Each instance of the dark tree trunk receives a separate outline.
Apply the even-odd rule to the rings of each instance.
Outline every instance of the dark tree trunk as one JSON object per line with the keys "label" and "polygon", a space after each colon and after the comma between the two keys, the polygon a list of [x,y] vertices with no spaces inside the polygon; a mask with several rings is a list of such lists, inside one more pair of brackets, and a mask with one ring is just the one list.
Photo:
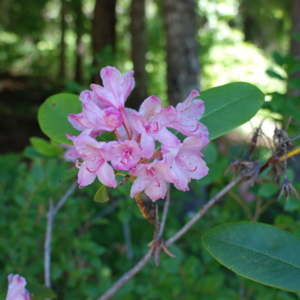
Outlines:
{"label": "dark tree trunk", "polygon": [[65,19],[66,9],[66,0],[61,0],[61,32],[60,51],[60,58],[59,75],[60,79],[65,79],[66,75],[65,65],[66,49],[65,37],[66,25]]}
{"label": "dark tree trunk", "polygon": [[166,34],[167,75],[168,93],[169,102],[174,105],[186,99],[192,89],[200,90],[199,78],[200,72],[200,68],[198,58],[199,47],[196,38],[197,26],[195,6],[195,0],[164,0],[164,18]]}
{"label": "dark tree trunk", "polygon": [[[93,48],[94,56],[94,66],[98,66],[95,56],[96,54],[100,54],[102,60],[103,58],[103,52],[107,47],[111,47],[113,53],[115,49],[116,33],[116,28],[115,30],[116,22],[116,11],[115,13],[116,0],[96,0],[94,12],[94,17],[92,27]],[[98,71],[93,77],[93,82],[97,84],[102,84],[99,75]],[[101,61],[101,66],[105,66],[111,62],[106,61]]]}
{"label": "dark tree trunk", "polygon": [[[291,33],[294,34],[292,33],[300,34],[300,0],[292,0],[292,9],[291,14],[292,24]],[[290,51],[290,53],[295,59],[300,60],[300,41],[296,39],[291,36]],[[292,96],[296,97],[300,95],[300,86],[299,89],[292,89],[289,91],[291,96]],[[300,78],[300,72],[297,72],[290,77],[294,78]]]}
{"label": "dark tree trunk", "polygon": [[131,23],[130,30],[131,28],[131,57],[133,62],[135,74],[135,87],[130,96],[127,102],[127,106],[132,107],[130,108],[138,109],[143,100],[147,98],[147,73],[145,68],[146,64],[147,38],[146,30],[145,13],[145,0],[132,0],[131,5],[131,9],[130,13]]}
{"label": "dark tree trunk", "polygon": [[82,40],[83,30],[83,22],[84,20],[82,8],[82,2],[81,0],[77,0],[75,1],[74,2],[74,9],[76,32],[77,37],[76,40],[76,52],[75,73],[75,81],[76,81],[81,84],[83,83],[83,77],[84,79],[82,66],[83,65],[84,45]]}

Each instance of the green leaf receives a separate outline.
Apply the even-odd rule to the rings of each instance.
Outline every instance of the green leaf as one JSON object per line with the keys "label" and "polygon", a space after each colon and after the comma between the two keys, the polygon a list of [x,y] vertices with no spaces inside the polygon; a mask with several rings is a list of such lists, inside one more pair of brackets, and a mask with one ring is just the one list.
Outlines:
{"label": "green leaf", "polygon": [[94,197],[94,201],[97,202],[104,203],[110,200],[110,196],[108,195],[107,188],[105,185],[101,185],[101,186],[96,193]]}
{"label": "green leaf", "polygon": [[76,114],[82,111],[81,103],[76,95],[64,93],[60,93],[52,96],[47,99],[41,106],[38,113],[38,118],[39,124],[43,132],[49,137],[54,140],[58,142],[72,145],[73,144],[71,140],[67,139],[66,134],[67,133],[71,135],[78,135],[79,132],[69,123],[68,119],[68,115],[72,113]]}
{"label": "green leaf", "polygon": [[300,89],[300,78],[292,78],[288,80],[288,86],[293,89]]}
{"label": "green leaf", "polygon": [[216,162],[218,158],[218,151],[216,145],[212,142],[211,142],[203,148],[202,153],[203,153],[205,158],[205,162],[208,164],[211,164]]}
{"label": "green leaf", "polygon": [[45,156],[53,157],[58,155],[58,153],[54,147],[46,140],[42,138],[36,137],[31,137],[30,140],[30,142],[36,151],[41,154]]}
{"label": "green leaf", "polygon": [[34,294],[34,298],[32,299],[35,299],[35,297],[46,299],[47,298],[51,299],[56,298],[56,295],[51,288],[45,286],[34,282],[28,282],[27,286],[26,284],[26,289],[31,293],[29,294]]}
{"label": "green leaf", "polygon": [[23,153],[24,157],[32,159],[39,158],[47,158],[43,155],[42,155],[36,151],[34,147],[30,146],[28,146],[24,149]]}
{"label": "green leaf", "polygon": [[280,80],[284,80],[283,81],[287,79],[285,78],[279,74],[275,71],[270,69],[269,69],[267,70],[266,71],[266,72],[270,77],[275,78]]}
{"label": "green leaf", "polygon": [[257,193],[259,196],[266,197],[270,197],[274,195],[279,192],[279,190],[277,186],[273,183],[271,182],[266,182],[266,183],[260,186]]}
{"label": "green leaf", "polygon": [[293,32],[292,35],[293,38],[299,42],[300,42],[300,34],[296,32]]}
{"label": "green leaf", "polygon": [[260,283],[285,290],[295,292],[300,292],[300,257],[299,253],[300,245],[300,241],[288,233],[271,225],[249,222],[240,222],[238,223],[231,223],[215,227],[204,234],[202,238],[202,242],[210,254],[222,264],[234,272],[242,276]]}
{"label": "green leaf", "polygon": [[210,140],[214,139],[247,122],[254,116],[261,106],[263,104],[265,96],[257,87],[245,82],[236,82],[213,88],[206,91],[202,92],[199,98],[205,102],[205,113],[200,121],[208,127],[209,135]]}
{"label": "green leaf", "polygon": [[273,59],[275,62],[276,63],[280,66],[282,66],[285,62],[285,57],[278,53],[279,52],[274,51],[272,55],[273,57]]}

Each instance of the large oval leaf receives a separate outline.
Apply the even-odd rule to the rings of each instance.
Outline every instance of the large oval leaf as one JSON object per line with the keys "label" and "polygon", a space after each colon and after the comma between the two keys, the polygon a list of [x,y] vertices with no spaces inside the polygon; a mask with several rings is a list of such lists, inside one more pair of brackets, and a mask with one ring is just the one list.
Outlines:
{"label": "large oval leaf", "polygon": [[263,284],[289,291],[296,292],[300,292],[300,241],[288,233],[273,226],[259,223],[249,222],[240,222],[238,223],[231,223],[215,227],[204,234],[202,240],[205,247],[212,256],[222,264],[231,270],[240,275]]}
{"label": "large oval leaf", "polygon": [[206,91],[201,92],[201,95],[197,98],[202,99],[205,103],[205,113],[201,120],[202,123],[208,127],[210,140],[214,139],[247,122],[254,116],[262,105],[264,101],[265,96],[257,87],[245,82],[235,82],[212,88]]}
{"label": "large oval leaf", "polygon": [[38,120],[41,128],[44,133],[49,137],[54,140],[58,142],[72,145],[74,143],[72,141],[66,138],[66,133],[77,136],[79,132],[69,123],[68,119],[68,115],[72,113],[76,114],[82,111],[81,101],[79,101],[78,96],[72,94],[62,93],[51,96],[47,99],[41,106],[38,113]]}

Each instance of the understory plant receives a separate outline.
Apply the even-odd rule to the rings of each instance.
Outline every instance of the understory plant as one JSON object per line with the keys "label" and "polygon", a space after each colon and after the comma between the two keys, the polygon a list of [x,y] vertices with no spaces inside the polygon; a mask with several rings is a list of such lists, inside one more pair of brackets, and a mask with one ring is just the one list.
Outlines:
{"label": "understory plant", "polygon": [[[218,186],[216,171],[223,162],[210,164],[209,160],[216,149],[210,141],[221,136],[251,119],[264,103],[264,95],[257,87],[245,82],[232,83],[210,89],[201,93],[193,90],[184,101],[176,106],[162,107],[162,100],[153,95],[145,99],[138,111],[125,107],[125,102],[134,87],[134,71],[128,71],[123,75],[116,68],[108,66],[100,71],[103,86],[92,84],[90,90],[83,91],[79,96],[71,94],[59,94],[49,97],[40,108],[38,118],[42,130],[52,141],[48,141],[38,138],[31,138],[32,150],[46,157],[60,157],[73,162],[74,166],[65,178],[71,179],[78,169],[77,180],[71,184],[59,201],[54,203],[52,197],[49,202],[44,247],[44,272],[45,284],[48,288],[56,286],[51,279],[51,243],[56,233],[52,229],[61,208],[76,189],[88,190],[89,186],[96,185],[98,189],[94,197],[95,202],[113,202],[114,194],[118,192],[123,195],[119,199],[120,206],[124,205],[123,214],[124,235],[128,237],[128,221],[125,217],[136,203],[142,217],[147,219],[154,230],[153,239],[148,242],[149,249],[136,265],[127,271],[111,286],[100,285],[99,290],[104,295],[87,298],[102,300],[111,298],[115,293],[148,264],[153,256],[157,268],[161,268],[162,261],[161,254],[162,250],[172,258],[178,256],[178,249],[174,251],[170,247],[200,219],[227,193],[234,195],[237,186],[241,185],[241,194],[246,198],[251,195],[260,199],[259,191],[256,196],[250,188],[259,184],[271,184],[275,186],[279,198],[285,194],[287,201],[291,195],[299,196],[288,177],[287,159],[294,155],[296,138],[290,138],[285,130],[275,127],[273,138],[263,155],[256,155],[261,128],[255,131],[247,151],[241,156],[235,158],[229,165],[227,171],[231,171],[233,176],[226,185],[217,190]],[[256,209],[253,215],[244,200],[237,200],[249,217],[250,221],[226,223],[207,230],[202,237],[203,246],[214,258],[233,272],[257,282],[284,290],[296,293],[300,293],[300,258],[297,251],[300,241],[289,233],[274,226],[256,222],[261,214],[270,204],[262,206],[261,199],[256,201]],[[204,187],[205,180],[211,185],[210,200],[205,199],[199,210],[192,213],[180,230],[166,227],[169,208],[174,201],[185,201],[186,194],[193,193],[192,198],[198,197],[193,191]],[[50,290],[24,288],[26,282],[24,278],[10,274],[9,279],[9,291],[6,299],[13,299],[10,295],[14,292],[19,294],[18,299],[52,298],[56,295]],[[172,199],[171,185],[180,191],[181,199]],[[86,221],[83,231],[90,227],[93,220]],[[82,201],[92,201],[88,191]],[[163,210],[161,214],[157,203],[163,203]],[[170,236],[167,240],[164,233],[165,228]],[[130,243],[126,245],[127,251],[131,247]],[[67,149],[63,155],[62,147]],[[23,283],[14,285],[14,281]]]}

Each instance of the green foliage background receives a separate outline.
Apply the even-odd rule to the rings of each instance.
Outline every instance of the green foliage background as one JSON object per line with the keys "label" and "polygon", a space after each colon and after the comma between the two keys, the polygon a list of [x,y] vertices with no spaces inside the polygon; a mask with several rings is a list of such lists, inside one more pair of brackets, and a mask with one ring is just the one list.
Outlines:
{"label": "green foliage background", "polygon": [[[271,95],[264,106],[264,114],[275,116],[277,121],[285,123],[291,114],[296,122],[290,125],[291,136],[298,134],[299,110],[299,99],[288,96],[285,87],[294,88],[299,86],[299,82],[289,77],[299,69],[299,62],[287,55],[289,38],[287,33],[290,27],[289,10],[290,1],[268,1],[262,6],[260,1],[248,1],[226,0],[215,1],[201,0],[198,4],[200,25],[198,39],[201,46],[200,60],[202,64],[201,84],[203,89],[233,81],[249,81]],[[83,299],[88,300],[97,298],[144,255],[153,236],[153,228],[141,216],[133,200],[127,197],[130,187],[129,183],[116,190],[111,190],[111,200],[106,203],[95,203],[93,197],[98,188],[97,184],[75,191],[55,218],[52,246],[52,283],[59,300]],[[46,219],[50,198],[56,203],[75,180],[77,171],[72,164],[63,160],[61,151],[57,151],[58,158],[45,156],[36,152],[33,147],[27,147],[23,153],[0,155],[0,212],[0,293],[5,291],[7,286],[6,276],[10,273],[18,273],[34,282],[43,283],[43,259]],[[202,245],[201,236],[212,227],[228,222],[249,220],[248,212],[240,204],[243,200],[251,213],[255,212],[255,201],[245,200],[245,193],[237,186],[214,207],[182,238],[169,249],[178,256],[174,259],[162,254],[159,268],[152,262],[118,292],[113,299],[185,299],[224,300],[228,299],[279,300],[300,299],[300,295],[267,287],[240,277],[223,267],[209,255]],[[55,90],[62,80],[58,78],[59,10],[59,0],[31,1],[30,6],[19,0],[13,0],[9,13],[3,7],[5,1],[1,1],[0,62],[0,71],[44,80],[42,86],[47,90]],[[172,236],[207,200],[218,192],[232,177],[224,173],[231,160],[242,153],[241,147],[222,139],[210,144],[204,151],[207,163],[210,169],[208,176],[198,181],[192,181],[189,192],[171,191],[172,202],[165,231],[165,238]],[[261,222],[272,224],[300,237],[299,221],[300,203],[293,195],[287,203],[283,198],[276,202],[279,189],[265,176],[263,185],[251,187],[249,193],[262,203]],[[146,68],[149,75],[149,94],[155,94],[166,100],[165,61],[162,10],[160,1],[150,1],[147,17],[149,48]],[[98,60],[111,61],[123,72],[132,68],[132,63],[129,58],[129,39],[125,38],[129,23],[128,13],[130,1],[120,0],[118,11],[118,37],[116,57],[111,57],[109,48]],[[67,45],[67,79],[64,86],[66,91],[78,93],[83,88],[73,81],[75,50],[73,0],[68,2],[70,13],[66,35]],[[90,43],[91,17],[94,1],[84,1],[85,20],[83,24],[84,32],[83,40],[86,48],[84,67],[84,85],[88,86],[93,69]],[[243,15],[237,11],[240,6],[245,7],[255,25],[264,30],[257,29],[245,40]],[[292,162],[289,172],[290,179],[296,179],[295,188],[299,190],[299,174]],[[26,105],[21,104],[14,109],[19,112],[25,111]],[[256,154],[259,158],[267,150],[262,147]],[[23,97],[32,100],[36,94],[32,92]],[[124,235],[130,228],[130,242]],[[158,200],[158,206],[162,208],[163,202]],[[268,68],[271,78],[264,72]],[[30,112],[36,113],[37,107]],[[39,140],[32,140],[33,145]]]}

